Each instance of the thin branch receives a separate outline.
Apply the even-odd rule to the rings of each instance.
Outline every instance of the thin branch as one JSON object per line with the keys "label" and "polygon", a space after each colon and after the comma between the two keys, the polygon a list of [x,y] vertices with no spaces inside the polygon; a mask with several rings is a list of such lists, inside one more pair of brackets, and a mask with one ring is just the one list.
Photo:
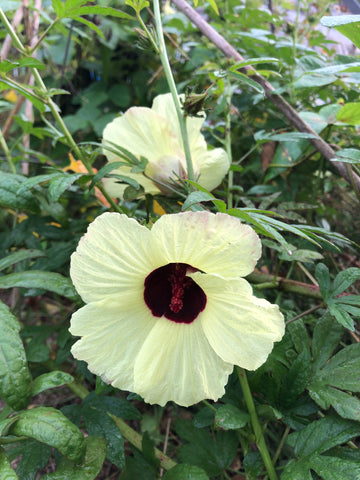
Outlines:
{"label": "thin branch", "polygon": [[[281,95],[275,94],[275,88],[267,80],[257,73],[252,66],[249,65],[239,69],[243,73],[249,75],[251,79],[255,81],[263,87],[266,96],[283,114],[298,131],[314,135],[316,138],[309,139],[310,143],[314,146],[321,155],[329,161],[337,156],[334,151],[299,115],[296,111]],[[210,41],[224,53],[226,57],[231,58],[238,62],[246,60],[217,32],[184,0],[172,0],[176,7],[188,17]],[[344,178],[352,185],[356,185],[356,191],[360,190],[360,177],[348,169],[344,163],[338,162],[332,162],[333,167],[338,170],[339,174]]]}

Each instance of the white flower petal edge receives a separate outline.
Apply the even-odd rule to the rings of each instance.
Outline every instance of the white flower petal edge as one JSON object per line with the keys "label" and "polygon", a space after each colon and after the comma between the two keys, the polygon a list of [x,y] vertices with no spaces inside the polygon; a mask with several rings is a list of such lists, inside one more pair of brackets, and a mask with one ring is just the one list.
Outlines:
{"label": "white flower petal edge", "polygon": [[197,272],[189,275],[204,291],[207,296],[207,303],[206,308],[198,317],[202,324],[203,329],[208,340],[215,352],[225,361],[249,370],[255,370],[264,363],[272,350],[274,342],[281,340],[285,330],[284,319],[277,305],[271,304],[267,301],[253,296],[251,287],[246,280],[240,278],[228,280],[211,274],[205,275]]}
{"label": "white flower petal edge", "polygon": [[215,148],[217,149],[206,151],[201,158],[199,156],[199,166],[200,174],[199,178],[198,183],[205,188],[210,191],[215,189],[220,183],[225,176],[228,171],[230,166],[228,156],[224,149],[219,148]]}
{"label": "white flower petal edge", "polygon": [[229,375],[233,369],[233,365],[225,362],[215,353],[205,336],[200,322],[196,320],[192,324],[174,323],[161,316],[157,321],[144,343],[136,359],[135,366],[134,386],[136,392],[143,396],[146,402],[165,405],[167,401],[173,401],[182,406],[188,406],[196,403],[206,398],[216,400],[224,395],[224,389]]}
{"label": "white flower petal edge", "polygon": [[132,292],[126,299],[125,295],[108,297],[104,300],[97,302],[93,302],[81,308],[72,316],[70,330],[73,335],[83,337],[75,343],[71,350],[74,357],[87,362],[90,371],[101,377],[104,381],[124,390],[134,391],[134,363],[138,354],[156,321],[149,310],[139,297],[139,292]]}
{"label": "white flower petal edge", "polygon": [[150,238],[150,231],[135,220],[121,214],[106,212],[98,217],[89,226],[87,232],[81,239],[76,250],[71,257],[70,276],[78,292],[85,303],[103,299],[108,295],[115,294],[121,295],[130,289],[143,288],[143,281],[151,270],[153,263],[147,256],[146,246]]}
{"label": "white flower petal edge", "polygon": [[[131,107],[124,115],[116,118],[106,126],[103,132],[103,143],[111,142],[126,149],[136,156],[143,156],[150,161],[155,161],[163,156],[181,154],[179,139],[169,127],[167,120],[159,115],[151,109],[144,107]],[[105,149],[104,153],[107,157],[109,161],[118,161],[122,159],[115,154]]]}
{"label": "white flower petal edge", "polygon": [[152,226],[151,235],[154,241],[153,247],[157,250],[161,250],[164,261],[164,264],[174,262],[187,263],[193,267],[206,273],[213,273],[228,277],[245,276],[252,272],[261,254],[261,243],[259,238],[252,228],[242,224],[237,218],[221,213],[214,214],[205,211],[201,212],[186,212],[175,215],[164,215]]}

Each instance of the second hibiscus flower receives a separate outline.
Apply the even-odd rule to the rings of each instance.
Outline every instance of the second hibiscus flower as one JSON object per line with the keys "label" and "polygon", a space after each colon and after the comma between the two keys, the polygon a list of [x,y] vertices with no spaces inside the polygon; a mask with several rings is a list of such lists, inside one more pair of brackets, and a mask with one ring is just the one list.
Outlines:
{"label": "second hibiscus flower", "polygon": [[[115,119],[105,127],[103,134],[103,141],[104,147],[116,145],[127,150],[140,159],[141,155],[149,161],[145,171],[146,177],[142,174],[130,172],[131,167],[123,166],[111,173],[127,176],[135,180],[144,188],[145,192],[155,195],[161,193],[161,184],[168,184],[180,178],[187,178],[186,163],[181,135],[175,108],[171,94],[158,95],[154,100],[152,108],[142,107],[133,107],[127,110],[124,115]],[[205,118],[205,114],[202,118],[188,116],[186,122],[194,171],[200,185],[211,191],[220,184],[229,169],[229,160],[226,152],[221,148],[209,149],[201,132],[201,128]],[[109,193],[115,197],[122,197],[126,184],[119,184],[115,179],[107,179],[105,186]],[[120,157],[105,148],[104,152],[109,162],[120,161]]]}

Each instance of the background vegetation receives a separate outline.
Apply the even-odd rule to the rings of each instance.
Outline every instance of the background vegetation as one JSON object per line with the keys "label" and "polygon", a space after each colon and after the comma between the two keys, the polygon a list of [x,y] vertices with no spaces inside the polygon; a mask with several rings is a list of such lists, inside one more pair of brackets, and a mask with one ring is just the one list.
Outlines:
{"label": "background vegetation", "polygon": [[[358,246],[360,230],[359,203],[360,195],[359,104],[360,62],[354,46],[360,47],[359,18],[332,17],[334,2],[304,2],[273,1],[272,11],[260,1],[213,1],[200,4],[203,32],[188,19],[189,11],[180,0],[163,3],[163,27],[171,66],[179,92],[207,93],[204,108],[208,117],[203,131],[209,145],[222,146],[233,153],[230,176],[211,194],[198,187],[173,197],[142,197],[136,184],[128,187],[125,200],[119,204],[105,193],[101,179],[110,173],[99,145],[105,125],[130,106],[150,106],[155,95],[169,91],[162,65],[137,18],[137,14],[153,33],[153,5],[118,0],[87,3],[81,0],[30,1],[26,7],[16,0],[1,1],[0,126],[0,226],[0,398],[0,478],[27,480],[143,479],[213,479],[352,480],[360,478],[360,401],[359,290],[360,268]],[[69,258],[90,222],[107,209],[119,209],[140,220],[155,220],[160,214],[201,207],[228,212],[251,224],[262,237],[264,253],[256,271],[248,277],[256,293],[279,305],[287,320],[287,333],[261,368],[247,376],[276,476],[265,468],[259,449],[259,433],[255,429],[236,375],[231,376],[224,397],[217,403],[204,402],[187,409],[169,403],[165,408],[145,404],[140,397],[113,389],[88,371],[85,363],[75,361],[69,352],[74,340],[68,331],[69,317],[82,304],[69,279]],[[345,53],[319,29],[321,23],[341,30],[353,42]],[[210,24],[222,37],[216,45],[206,26]],[[239,55],[228,54],[225,38]]]}

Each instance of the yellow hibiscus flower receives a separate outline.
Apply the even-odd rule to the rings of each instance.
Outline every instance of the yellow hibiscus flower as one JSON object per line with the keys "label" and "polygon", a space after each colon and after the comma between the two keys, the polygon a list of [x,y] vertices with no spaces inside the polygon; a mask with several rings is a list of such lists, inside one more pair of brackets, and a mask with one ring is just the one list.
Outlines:
{"label": "yellow hibiscus flower", "polygon": [[235,364],[252,371],[262,365],[273,348],[273,343],[281,339],[284,332],[284,321],[278,307],[254,296],[250,284],[243,278],[253,270],[261,252],[261,242],[252,228],[225,214],[202,211],[161,216],[150,230],[124,215],[113,213],[103,213],[89,227],[71,258],[71,277],[78,292],[86,304],[72,316],[70,330],[73,335],[82,337],[72,346],[72,353],[77,359],[86,361],[91,371],[118,388],[138,393],[146,402],[164,405],[168,400],[187,407],[204,399],[218,400],[224,393],[224,388]]}
{"label": "yellow hibiscus flower", "polygon": [[[115,119],[106,126],[103,132],[103,144],[110,146],[114,144],[126,149],[139,159],[144,156],[148,161],[145,171],[146,177],[141,173],[130,173],[131,167],[123,166],[111,172],[113,174],[125,175],[135,180],[143,187],[146,193],[155,195],[166,191],[155,181],[168,184],[170,179],[187,178],[186,162],[180,130],[174,104],[170,93],[157,96],[153,102],[152,108],[140,107],[133,107],[127,110],[124,115]],[[212,190],[220,184],[229,169],[229,159],[226,152],[221,147],[209,150],[200,129],[205,119],[205,113],[202,118],[192,117],[187,117],[186,122],[195,177],[198,179],[199,184],[208,190]],[[127,185],[117,183],[115,178],[105,180],[106,190],[114,197],[121,197]],[[104,152],[109,162],[122,161],[120,157],[105,148]]]}

